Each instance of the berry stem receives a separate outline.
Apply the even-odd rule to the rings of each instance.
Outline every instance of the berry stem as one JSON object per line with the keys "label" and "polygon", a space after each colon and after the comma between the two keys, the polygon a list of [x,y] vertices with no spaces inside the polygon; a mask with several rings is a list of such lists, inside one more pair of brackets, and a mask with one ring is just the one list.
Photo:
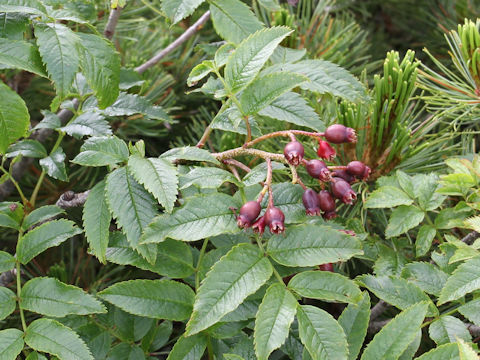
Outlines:
{"label": "berry stem", "polygon": [[330,170],[346,170],[347,168],[347,166],[328,166],[326,167]]}
{"label": "berry stem", "polygon": [[274,206],[273,199],[273,193],[271,183],[272,183],[273,171],[271,162],[270,158],[268,158],[266,159],[267,167],[267,174],[265,186],[267,186],[269,195],[269,201],[268,206],[269,208]]}
{"label": "berry stem", "polygon": [[245,116],[243,117],[245,122],[247,132],[246,143],[250,142],[252,138],[251,133],[251,129],[250,124],[248,118],[248,116]]}
{"label": "berry stem", "polygon": [[256,156],[265,159],[269,159],[285,163],[286,161],[284,155],[280,154],[272,153],[256,149],[248,149],[241,147],[237,148],[218,153],[211,153],[217,160],[222,161],[226,159],[230,159],[238,156],[247,155]]}
{"label": "berry stem", "polygon": [[299,177],[296,169],[294,166],[290,165],[290,169],[292,174],[292,184],[296,184],[296,183],[300,184],[303,189],[304,190],[308,189],[307,188],[304,184],[300,177]]}
{"label": "berry stem", "polygon": [[222,161],[225,164],[232,165],[243,170],[248,173],[251,171],[251,168],[250,168],[244,164],[236,160],[232,159],[226,159]]}
{"label": "berry stem", "polygon": [[300,130],[287,130],[283,131],[278,131],[263,135],[255,139],[244,144],[243,147],[247,148],[252,146],[264,140],[276,137],[290,137],[294,142],[295,138],[295,137],[292,138],[293,135],[299,135],[317,138],[324,137],[324,133],[313,132],[309,132]]}

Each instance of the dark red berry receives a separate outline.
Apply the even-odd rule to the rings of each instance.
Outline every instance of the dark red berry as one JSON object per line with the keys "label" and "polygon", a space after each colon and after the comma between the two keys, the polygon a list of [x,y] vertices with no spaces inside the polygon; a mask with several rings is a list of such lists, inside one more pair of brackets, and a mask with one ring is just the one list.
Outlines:
{"label": "dark red berry", "polygon": [[329,161],[333,160],[336,156],[336,152],[335,150],[327,141],[319,140],[319,146],[317,152],[318,156],[323,159],[325,159]]}
{"label": "dark red berry", "polygon": [[260,204],[256,201],[249,201],[243,205],[240,209],[239,214],[237,217],[237,225],[242,228],[246,228],[251,226],[260,213],[261,209]]}
{"label": "dark red berry", "polygon": [[275,234],[282,233],[284,230],[284,223],[285,217],[282,211],[279,209],[275,207],[271,207],[266,210],[264,217],[265,217],[265,224],[270,227],[269,228],[271,233]]}
{"label": "dark red berry", "polygon": [[306,189],[302,197],[303,203],[306,210],[306,214],[311,216],[320,215],[321,212],[320,207],[320,201],[318,197],[318,195],[314,190],[310,189]]}
{"label": "dark red berry", "polygon": [[265,217],[263,216],[257,219],[257,220],[252,226],[252,230],[256,233],[257,233],[261,235],[264,233],[265,227]]}
{"label": "dark red berry", "polygon": [[325,220],[329,220],[333,219],[337,217],[337,214],[335,210],[333,211],[325,212],[323,215],[323,217]]}
{"label": "dark red berry", "polygon": [[305,164],[308,174],[314,178],[318,179],[325,182],[330,180],[331,179],[331,175],[329,170],[328,169],[326,164],[322,161],[314,159],[314,160],[307,161]]}
{"label": "dark red berry", "polygon": [[366,166],[365,165],[365,170],[362,177],[363,180],[367,180],[371,173],[371,171],[370,167]]}
{"label": "dark red berry", "polygon": [[329,191],[325,190],[321,190],[319,194],[318,193],[319,203],[320,209],[326,213],[329,212],[335,212],[335,201],[333,197]]}
{"label": "dark red berry", "polygon": [[304,149],[303,145],[299,142],[297,141],[293,141],[289,143],[284,147],[284,154],[287,161],[289,163],[294,166],[298,166],[302,161],[304,156]]}
{"label": "dark red berry", "polygon": [[338,177],[346,181],[351,184],[352,183],[355,181],[355,177],[349,173],[345,170],[335,170],[333,176]]}
{"label": "dark red berry", "polygon": [[319,265],[319,269],[322,271],[325,271],[334,272],[333,264],[331,263],[325,263],[327,264],[323,264]]}
{"label": "dark red berry", "polygon": [[352,161],[349,163],[348,164],[346,169],[348,173],[358,178],[363,178],[363,175],[365,171],[366,165],[363,163],[359,161]]}
{"label": "dark red berry", "polygon": [[335,124],[328,127],[325,132],[325,136],[326,140],[330,142],[335,144],[346,143],[356,142],[357,140],[356,134],[354,129],[345,126],[340,124]]}
{"label": "dark red berry", "polygon": [[332,181],[332,191],[335,197],[339,199],[346,204],[352,204],[355,199],[356,201],[356,194],[352,189],[349,183],[344,180],[340,178],[333,178]]}

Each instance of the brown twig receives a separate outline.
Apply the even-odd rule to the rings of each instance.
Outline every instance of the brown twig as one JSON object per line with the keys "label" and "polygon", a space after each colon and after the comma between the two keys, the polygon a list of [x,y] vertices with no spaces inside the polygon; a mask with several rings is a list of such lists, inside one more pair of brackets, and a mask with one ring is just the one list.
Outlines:
{"label": "brown twig", "polygon": [[278,131],[263,135],[255,139],[244,144],[243,147],[247,148],[252,146],[264,140],[276,137],[291,137],[293,133],[293,135],[299,135],[317,138],[320,138],[324,136],[324,133],[312,132],[305,131],[299,130],[286,130],[282,131]]}
{"label": "brown twig", "polygon": [[248,173],[252,170],[247,166],[244,164],[236,160],[232,159],[226,159],[222,161],[225,164],[232,165],[241,169]]}
{"label": "brown twig", "polygon": [[111,40],[112,39],[115,32],[116,26],[117,26],[120,15],[123,8],[119,7],[118,7],[111,10],[106,26],[104,30],[104,35],[107,39]]}
{"label": "brown twig", "polygon": [[463,238],[460,240],[468,245],[472,245],[476,239],[480,238],[480,233],[476,232],[477,231],[473,231],[467,235]]}
{"label": "brown twig", "polygon": [[284,155],[280,154],[272,153],[256,149],[249,149],[241,147],[242,148],[237,148],[218,153],[211,153],[217,160],[222,161],[228,159],[234,158],[238,156],[247,155],[259,157],[265,159],[269,159],[285,163],[286,161]]}
{"label": "brown twig", "polygon": [[202,26],[207,22],[210,17],[210,11],[207,11],[191,26],[180,36],[174,41],[143,64],[135,68],[135,72],[136,71],[141,74],[158,63],[160,60],[170,53],[175,49],[185,42],[196,33],[197,33]]}
{"label": "brown twig", "polygon": [[59,199],[57,200],[56,205],[61,208],[65,209],[73,207],[83,206],[87,199],[90,190],[80,193],[75,193],[72,191],[68,191],[61,195]]}

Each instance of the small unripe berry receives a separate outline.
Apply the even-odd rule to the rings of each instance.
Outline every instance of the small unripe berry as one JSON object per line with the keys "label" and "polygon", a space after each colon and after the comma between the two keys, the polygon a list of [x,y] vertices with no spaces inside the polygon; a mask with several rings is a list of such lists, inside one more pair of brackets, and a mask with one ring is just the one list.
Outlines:
{"label": "small unripe berry", "polygon": [[318,195],[319,201],[319,205],[322,211],[326,212],[335,212],[335,201],[330,192],[326,190],[321,190],[319,194]]}
{"label": "small unripe berry", "polygon": [[325,271],[334,272],[333,264],[331,263],[325,263],[327,264],[323,264],[319,265],[319,269],[322,271]]}
{"label": "small unripe berry", "polygon": [[306,189],[302,197],[303,203],[306,210],[306,214],[311,216],[320,215],[321,212],[320,207],[320,201],[318,197],[318,195],[314,190],[310,189]]}
{"label": "small unripe berry", "polygon": [[276,234],[282,233],[284,230],[284,223],[285,217],[282,211],[278,208],[274,207],[269,207],[266,211],[264,215],[265,219],[265,224],[270,227],[269,228],[271,233]]}
{"label": "small unripe berry", "polygon": [[8,206],[11,212],[17,211],[15,210],[18,208],[18,204],[14,203],[12,203]]}
{"label": "small unripe berry", "polygon": [[243,205],[240,209],[239,214],[237,217],[237,225],[242,228],[246,228],[251,226],[260,213],[261,209],[260,204],[256,201],[249,201]]}
{"label": "small unripe berry", "polygon": [[257,220],[252,226],[252,230],[256,233],[257,233],[261,235],[264,233],[265,227],[265,217],[263,216],[257,219]]}
{"label": "small unripe berry", "polygon": [[333,211],[325,212],[323,215],[323,217],[325,220],[329,220],[333,219],[337,217],[337,214],[335,210]]}
{"label": "small unripe berry", "polygon": [[314,159],[314,160],[307,161],[305,164],[308,174],[314,178],[318,179],[325,182],[330,180],[331,179],[331,175],[329,170],[328,169],[326,164],[322,161]]}
{"label": "small unripe berry", "polygon": [[356,178],[345,170],[335,170],[333,175],[334,177],[338,177],[346,181],[350,184],[354,182]]}
{"label": "small unripe berry", "polygon": [[320,158],[325,159],[329,161],[333,160],[336,156],[336,152],[335,150],[327,141],[319,140],[319,146],[317,152],[317,154]]}
{"label": "small unripe berry", "polygon": [[345,126],[340,124],[335,124],[328,127],[325,132],[325,136],[326,140],[330,142],[335,144],[356,142],[357,140],[356,134],[354,129]]}
{"label": "small unripe berry", "polygon": [[335,197],[339,199],[346,204],[352,204],[355,199],[356,201],[356,194],[352,189],[349,183],[344,180],[340,178],[333,178],[332,181],[332,191]]}
{"label": "small unripe berry", "polygon": [[298,166],[302,161],[304,156],[304,148],[302,144],[300,142],[296,141],[291,141],[291,142],[287,144],[284,148],[284,154],[287,161],[289,163],[294,166]]}

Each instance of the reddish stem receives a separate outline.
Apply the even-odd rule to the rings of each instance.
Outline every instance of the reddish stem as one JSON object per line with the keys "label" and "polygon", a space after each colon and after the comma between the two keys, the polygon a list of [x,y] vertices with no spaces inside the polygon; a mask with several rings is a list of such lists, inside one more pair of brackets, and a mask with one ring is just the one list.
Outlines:
{"label": "reddish stem", "polygon": [[[242,146],[245,148],[250,147],[260,142],[270,138],[279,137],[291,137],[294,135],[299,135],[317,138],[324,137],[324,133],[310,132],[299,130],[287,130],[283,131],[279,131],[266,134],[246,143]],[[292,142],[296,139],[293,137]]]}

